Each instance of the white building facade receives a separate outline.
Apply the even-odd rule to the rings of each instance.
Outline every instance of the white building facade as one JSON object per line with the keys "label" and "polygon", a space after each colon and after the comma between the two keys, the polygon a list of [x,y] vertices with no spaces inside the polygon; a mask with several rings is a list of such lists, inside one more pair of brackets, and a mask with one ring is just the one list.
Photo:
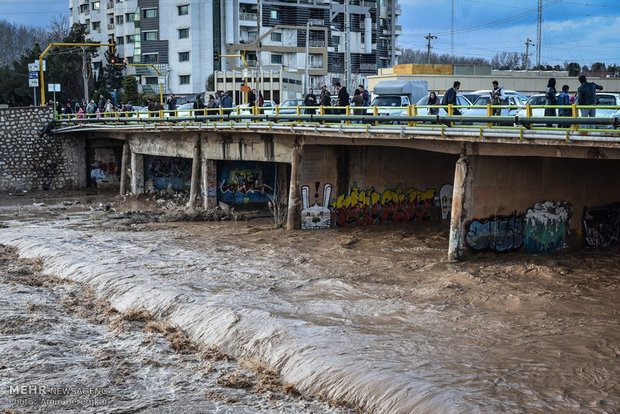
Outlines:
{"label": "white building facade", "polygon": [[[117,44],[117,54],[131,63],[156,64],[165,79],[165,92],[180,95],[189,95],[206,91],[208,76],[216,71],[244,70],[241,59],[221,56],[243,54],[250,70],[296,72],[303,75],[304,89],[323,83],[345,82],[345,78],[354,82],[359,78],[376,73],[378,68],[389,67],[396,63],[401,51],[395,45],[402,28],[396,24],[401,11],[397,0],[287,0],[276,1],[262,0],[70,0],[71,23],[87,24],[90,39],[103,43],[114,37]],[[139,74],[144,93],[159,92],[157,74],[149,67],[128,67],[127,74]],[[101,56],[93,61],[95,72],[106,64]]]}

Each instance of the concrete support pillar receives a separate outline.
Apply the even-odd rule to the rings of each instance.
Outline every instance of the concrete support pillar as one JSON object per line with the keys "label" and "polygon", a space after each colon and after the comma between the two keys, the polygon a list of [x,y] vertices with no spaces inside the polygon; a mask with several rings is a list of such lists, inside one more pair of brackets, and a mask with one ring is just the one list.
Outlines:
{"label": "concrete support pillar", "polygon": [[136,196],[142,194],[144,191],[144,156],[145,155],[131,152],[131,192]]}
{"label": "concrete support pillar", "polygon": [[300,165],[302,157],[302,146],[296,145],[293,151],[289,189],[288,211],[287,220],[287,230],[301,229],[301,204],[300,173]]}
{"label": "concrete support pillar", "polygon": [[464,252],[465,232],[465,223],[467,219],[467,206],[471,204],[472,192],[472,175],[470,163],[466,154],[462,154],[456,164],[453,191],[451,217],[448,256],[448,260],[453,261],[462,258]]}
{"label": "concrete support pillar", "polygon": [[217,204],[217,162],[214,160],[202,160],[202,170],[201,189],[203,200],[203,207],[206,209],[216,208]]}
{"label": "concrete support pillar", "polygon": [[200,181],[201,153],[201,142],[200,138],[197,138],[194,145],[194,149],[192,165],[192,172],[190,188],[190,194],[188,206],[189,210],[193,211],[196,207],[196,200],[198,196],[200,189]]}
{"label": "concrete support pillar", "polygon": [[123,146],[121,166],[120,190],[119,194],[122,196],[126,195],[127,191],[128,183],[128,175],[130,166],[131,158],[130,160],[131,154],[131,150],[128,142],[126,140]]}

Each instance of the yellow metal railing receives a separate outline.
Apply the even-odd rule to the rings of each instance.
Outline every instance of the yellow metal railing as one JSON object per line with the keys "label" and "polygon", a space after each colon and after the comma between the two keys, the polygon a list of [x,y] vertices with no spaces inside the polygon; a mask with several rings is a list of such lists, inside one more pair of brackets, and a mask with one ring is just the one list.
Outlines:
{"label": "yellow metal railing", "polygon": [[[413,105],[397,107],[357,106],[325,106],[257,107],[213,108],[152,111],[115,112],[91,114],[60,114],[55,118],[60,121],[77,121],[95,118],[104,122],[121,120],[138,122],[143,118],[160,118],[164,123],[167,117],[176,122],[182,122],[186,117],[190,121],[210,122],[233,115],[228,121],[243,123],[269,122],[294,123],[348,124],[358,122],[364,122],[376,125],[392,125],[400,122],[410,127],[432,126],[438,123],[445,126],[456,124],[460,127],[471,127],[478,128],[482,125],[488,128],[506,128],[549,129],[551,125],[558,125],[552,129],[563,129],[576,131],[591,129],[572,122],[578,118],[586,125],[588,120],[597,120],[599,130],[611,131],[619,133],[618,124],[620,120],[620,106],[596,106],[560,105],[550,106],[529,104],[524,106],[496,105],[467,106],[447,105]],[[588,108],[614,110],[614,116],[607,117],[580,118],[580,110]],[[548,117],[536,114],[548,108],[559,110],[568,110],[568,115]],[[493,115],[496,109],[512,111],[512,115]],[[375,118],[366,120],[358,117],[385,117],[379,120]],[[448,122],[440,119],[445,116],[451,117]],[[439,109],[439,115],[430,112]],[[527,124],[521,123],[523,118],[528,120]],[[472,114],[471,110],[480,110]],[[203,120],[196,117],[208,117]],[[459,115],[456,110],[464,112]]]}

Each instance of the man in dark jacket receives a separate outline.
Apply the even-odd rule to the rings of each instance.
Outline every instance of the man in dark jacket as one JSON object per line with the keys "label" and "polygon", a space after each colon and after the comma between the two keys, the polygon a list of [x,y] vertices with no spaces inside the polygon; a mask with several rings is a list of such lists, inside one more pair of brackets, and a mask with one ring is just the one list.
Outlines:
{"label": "man in dark jacket", "polygon": [[[336,83],[335,86],[338,91],[338,100],[336,106],[341,107],[345,107],[349,105],[349,95],[346,89],[346,87],[342,87],[340,83]],[[340,114],[345,114],[347,110],[343,109],[339,109],[338,112]]]}
{"label": "man in dark jacket", "polygon": [[[596,105],[597,103],[596,90],[603,90],[602,86],[589,81],[588,83],[585,75],[579,76],[579,81],[582,85],[578,88],[577,99],[577,105]],[[581,117],[596,117],[596,108],[581,108]]]}
{"label": "man in dark jacket", "polygon": [[[320,105],[324,107],[327,107],[331,106],[331,94],[327,88],[327,87],[324,83],[321,87],[320,101]],[[331,109],[324,108],[324,114],[332,114]]]}
{"label": "man in dark jacket", "polygon": [[[444,105],[457,105],[457,94],[460,87],[460,81],[455,81],[452,88],[448,89],[443,96],[441,104]],[[461,112],[457,108],[453,108],[453,115],[461,115]]]}
{"label": "man in dark jacket", "polygon": [[170,95],[167,100],[167,108],[169,111],[173,111],[176,110],[177,101],[174,95],[175,94],[170,94]]}
{"label": "man in dark jacket", "polygon": [[304,114],[316,114],[316,112],[315,108],[309,108],[311,107],[318,106],[317,96],[313,93],[313,89],[311,87],[308,94],[305,97],[304,102],[304,106],[308,108],[304,108]]}

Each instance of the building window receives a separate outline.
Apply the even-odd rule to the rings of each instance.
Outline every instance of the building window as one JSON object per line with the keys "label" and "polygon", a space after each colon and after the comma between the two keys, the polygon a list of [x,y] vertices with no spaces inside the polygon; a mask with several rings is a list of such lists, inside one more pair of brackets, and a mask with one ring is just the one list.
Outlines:
{"label": "building window", "polygon": [[179,62],[184,62],[189,61],[190,52],[179,52]]}
{"label": "building window", "polygon": [[143,40],[147,41],[150,40],[158,40],[158,32],[156,31],[152,31],[148,32],[143,32]]}
{"label": "building window", "polygon": [[134,58],[133,56],[130,56],[126,57],[126,59],[128,64],[133,64],[134,62]]}
{"label": "building window", "polygon": [[126,43],[131,44],[129,43],[134,43],[135,41],[135,35],[127,35],[125,41],[126,39]]}
{"label": "building window", "polygon": [[100,2],[98,1],[92,3],[92,10],[100,10]]}
{"label": "building window", "polygon": [[127,13],[126,15],[126,19],[124,19],[128,22],[134,22],[135,18],[135,13]]}
{"label": "building window", "polygon": [[147,19],[152,18],[157,18],[157,9],[145,9],[143,15],[143,17]]}
{"label": "building window", "polygon": [[145,77],[145,84],[148,85],[157,85],[158,83],[158,77]]}
{"label": "building window", "polygon": [[123,24],[124,20],[124,16],[122,15],[118,15],[120,16],[116,16],[116,23],[119,24]]}
{"label": "building window", "polygon": [[157,58],[157,54],[143,54],[142,57],[142,63],[153,64],[157,64],[158,59]]}
{"label": "building window", "polygon": [[279,19],[279,11],[277,10],[271,10],[270,15],[271,19]]}
{"label": "building window", "polygon": [[188,15],[189,11],[189,5],[180,5],[182,6],[178,6],[178,14],[179,16],[184,15]]}
{"label": "building window", "polygon": [[116,43],[120,45],[124,44],[124,37],[122,36],[120,36],[116,38]]}
{"label": "building window", "polygon": [[178,38],[180,39],[184,39],[189,38],[189,28],[178,29]]}
{"label": "building window", "polygon": [[276,54],[272,54],[271,57],[271,63],[274,64],[282,64],[282,55]]}
{"label": "building window", "polygon": [[190,84],[190,75],[180,75],[179,78],[179,84],[182,85],[186,85]]}
{"label": "building window", "polygon": [[275,42],[281,42],[282,40],[282,33],[281,33],[273,32],[275,33],[271,33],[271,40]]}
{"label": "building window", "polygon": [[97,31],[100,30],[100,22],[97,21],[92,23],[92,27],[93,31]]}
{"label": "building window", "polygon": [[80,13],[88,13],[89,11],[89,4],[82,4],[84,5],[80,5],[79,8]]}

